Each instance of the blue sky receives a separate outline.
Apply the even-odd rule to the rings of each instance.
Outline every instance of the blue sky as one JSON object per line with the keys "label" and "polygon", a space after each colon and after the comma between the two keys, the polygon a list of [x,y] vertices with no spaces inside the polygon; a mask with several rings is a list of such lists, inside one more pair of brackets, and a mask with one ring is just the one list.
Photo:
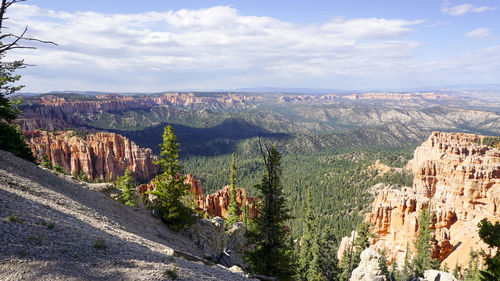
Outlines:
{"label": "blue sky", "polygon": [[25,92],[44,92],[54,90],[89,90],[127,92],[152,92],[183,89],[212,90],[267,86],[284,87],[351,89],[406,89],[428,86],[500,83],[500,0],[437,1],[368,1],[218,1],[96,0],[31,0],[12,7],[8,12],[10,29],[16,32],[28,24],[30,36],[57,42],[58,46],[36,44],[37,50],[19,50],[8,55],[10,59],[24,58],[26,63],[35,65],[21,71]]}

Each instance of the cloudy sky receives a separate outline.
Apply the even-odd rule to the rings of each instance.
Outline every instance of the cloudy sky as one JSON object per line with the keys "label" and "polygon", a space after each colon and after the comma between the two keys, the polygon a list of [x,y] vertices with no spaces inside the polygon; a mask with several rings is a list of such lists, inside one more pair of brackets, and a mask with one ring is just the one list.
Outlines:
{"label": "cloudy sky", "polygon": [[25,92],[45,92],[55,90],[85,90],[127,92],[152,92],[189,89],[200,90],[213,90],[269,86],[284,87],[352,89],[389,89],[462,84],[500,83],[500,0],[441,1],[437,0],[345,1],[306,1],[278,0],[274,1],[148,0],[31,0],[12,6],[7,12],[10,19],[7,23],[10,31],[18,32],[28,25],[28,36],[56,42],[57,46],[32,43],[37,50],[24,49],[9,53],[8,59],[22,58],[31,66],[21,71]]}

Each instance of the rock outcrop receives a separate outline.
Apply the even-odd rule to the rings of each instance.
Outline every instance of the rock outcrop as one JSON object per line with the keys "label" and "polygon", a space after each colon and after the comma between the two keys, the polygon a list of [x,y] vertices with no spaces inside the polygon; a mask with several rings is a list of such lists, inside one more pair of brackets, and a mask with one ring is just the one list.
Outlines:
{"label": "rock outcrop", "polygon": [[45,158],[53,165],[60,165],[65,171],[74,175],[85,175],[91,180],[114,180],[118,176],[123,175],[126,169],[130,169],[134,178],[139,181],[148,181],[156,175],[158,168],[152,161],[156,159],[151,150],[146,148],[141,148],[129,139],[118,134],[110,133],[97,133],[84,136],[78,136],[72,131],[47,132],[38,130],[32,132],[26,133],[26,141],[36,157],[41,161]]}
{"label": "rock outcrop", "polygon": [[488,249],[478,236],[477,223],[485,217],[491,221],[500,221],[500,149],[482,144],[487,137],[470,134],[433,132],[427,141],[415,150],[414,157],[408,166],[414,172],[414,186],[400,189],[385,189],[380,191],[373,204],[372,210],[365,219],[373,224],[371,231],[377,236],[371,242],[371,247],[380,250],[385,249],[389,260],[397,260],[401,265],[408,244],[411,250],[419,229],[418,218],[421,210],[430,204],[433,217],[431,228],[435,231],[434,257],[451,267],[457,263],[467,265],[470,250]]}
{"label": "rock outcrop", "polygon": [[360,259],[361,258],[359,266],[353,270],[351,276],[350,281],[386,281],[386,278],[382,271],[380,267],[380,261],[381,255],[372,249],[368,248],[361,253]]}
{"label": "rock outcrop", "polygon": [[[227,219],[230,199],[230,188],[231,187],[227,186],[223,188],[212,194],[200,198],[198,206],[211,216],[219,216]],[[256,198],[248,197],[246,194],[246,189],[242,188],[237,188],[237,196],[236,200],[240,206],[246,206],[247,209],[253,218],[259,213],[255,205]]]}
{"label": "rock outcrop", "polygon": [[[200,210],[211,217],[216,217],[227,218],[230,199],[230,187],[227,186],[211,194],[205,196],[203,193],[201,181],[195,179],[188,173],[185,177],[185,183],[191,185],[191,193],[195,196],[196,204]],[[246,189],[242,188],[237,188],[237,201],[240,206],[240,209],[244,207],[247,208],[248,214],[252,217],[258,216],[258,211],[255,203],[257,199],[246,195]],[[147,191],[154,190],[155,187],[153,181],[149,183],[140,185],[136,187],[137,191],[143,194]]]}
{"label": "rock outcrop", "polygon": [[214,217],[212,220],[204,219],[197,220],[191,227],[183,231],[203,252],[205,258],[213,262],[222,264],[227,267],[231,267],[235,265],[243,268],[247,268],[247,264],[243,261],[243,256],[247,248],[247,241],[244,234],[245,230],[243,223],[239,222],[231,226],[227,232],[225,230],[225,221],[220,217]]}
{"label": "rock outcrop", "polygon": [[426,270],[424,273],[424,275],[425,281],[457,281],[457,279],[451,274],[446,272],[435,270]]}

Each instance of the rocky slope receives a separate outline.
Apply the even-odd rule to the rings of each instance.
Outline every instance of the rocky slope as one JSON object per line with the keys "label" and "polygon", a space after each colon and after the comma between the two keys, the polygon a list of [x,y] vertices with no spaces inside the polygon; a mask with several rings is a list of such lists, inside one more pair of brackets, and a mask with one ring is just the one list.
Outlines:
{"label": "rocky slope", "polygon": [[6,152],[0,150],[0,224],[0,280],[168,280],[168,272],[176,272],[180,280],[249,280],[241,275],[229,272],[226,268],[209,263],[198,257],[203,255],[203,251],[187,238],[170,230],[145,210],[132,208],[114,201],[102,193],[93,189],[97,184],[80,185],[66,180]]}
{"label": "rocky slope", "polygon": [[500,221],[500,148],[483,145],[488,137],[471,134],[434,132],[427,141],[415,150],[414,157],[408,166],[414,173],[414,187],[406,187],[399,190],[389,188],[381,191],[375,199],[371,213],[367,215],[366,220],[373,224],[371,231],[377,236],[371,243],[371,248],[387,250],[389,260],[398,260],[398,264],[402,264],[407,244],[411,247],[419,228],[418,215],[423,208],[430,205],[434,218],[432,224],[437,242],[434,248],[434,256],[451,268],[457,263],[467,265],[469,251],[481,249],[488,251],[487,246],[479,240],[477,225],[481,219],[486,218],[492,221]]}
{"label": "rocky slope", "polygon": [[84,136],[78,136],[72,131],[49,132],[36,130],[32,132],[26,133],[26,141],[36,157],[41,161],[45,158],[54,165],[59,165],[67,172],[78,175],[82,173],[86,175],[90,180],[114,180],[118,176],[123,175],[126,168],[130,169],[134,178],[139,181],[147,181],[156,175],[158,169],[157,165],[153,163],[155,157],[150,149],[142,148],[138,147],[133,141],[118,134],[110,133],[97,133]]}

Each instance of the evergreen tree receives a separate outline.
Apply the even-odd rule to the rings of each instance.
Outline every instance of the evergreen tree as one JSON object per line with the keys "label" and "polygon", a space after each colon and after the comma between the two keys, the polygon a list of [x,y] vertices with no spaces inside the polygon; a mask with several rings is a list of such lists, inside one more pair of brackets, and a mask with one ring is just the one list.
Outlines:
{"label": "evergreen tree", "polygon": [[236,177],[236,170],[235,155],[233,152],[232,157],[231,171],[230,182],[230,202],[228,208],[228,217],[226,221],[226,224],[228,227],[237,222],[240,221],[240,213],[241,215],[240,207],[237,201]]}
{"label": "evergreen tree", "polygon": [[338,266],[336,240],[333,229],[326,227],[318,230],[315,233],[315,237],[312,249],[312,261],[308,269],[308,280],[331,281],[339,281],[340,270]]}
{"label": "evergreen tree", "polygon": [[356,246],[356,250],[354,253],[351,269],[352,270],[358,266],[360,262],[360,256],[363,250],[369,247],[369,238],[373,237],[373,234],[369,232],[369,228],[371,224],[367,222],[362,222],[357,228],[356,230],[357,234],[354,244]]}
{"label": "evergreen tree", "polygon": [[388,268],[387,261],[386,253],[385,249],[382,251],[378,253],[382,256],[381,257],[379,261],[379,265],[382,272],[386,277],[386,280],[390,280],[390,277],[391,275]]}
{"label": "evergreen tree", "polygon": [[[35,162],[35,159],[31,151],[25,142],[24,136],[14,121],[19,113],[18,105],[21,101],[20,99],[16,101],[9,99],[10,96],[25,86],[15,84],[20,80],[21,76],[13,73],[24,66],[24,62],[20,60],[12,62],[7,62],[3,59],[8,51],[15,48],[24,48],[18,45],[19,41],[24,39],[23,37],[24,33],[20,36],[4,32],[5,27],[3,21],[8,18],[5,15],[8,8],[13,4],[20,1],[2,1],[0,11],[0,41],[0,69],[0,149],[12,152],[15,155],[31,162]],[[13,42],[1,42],[13,38]]]}
{"label": "evergreen tree", "polygon": [[157,211],[159,215],[166,224],[176,230],[184,228],[190,225],[194,219],[193,212],[190,206],[190,186],[184,183],[185,177],[181,176],[182,168],[178,161],[179,145],[173,128],[169,125],[164,129],[163,142],[161,145],[160,159],[157,162],[164,173],[157,175],[154,181],[155,189],[148,193],[156,197],[153,204],[153,208]]}
{"label": "evergreen tree", "polygon": [[459,279],[460,269],[460,264],[458,263],[457,262],[454,268],[453,273],[452,273],[455,278]]}
{"label": "evergreen tree", "polygon": [[251,218],[250,217],[250,213],[249,206],[246,205],[247,199],[246,191],[243,195],[242,208],[243,208],[242,213],[243,218],[243,222],[245,226],[248,226],[249,222]]}
{"label": "evergreen tree", "polygon": [[403,266],[402,270],[398,272],[396,280],[397,279],[398,280],[405,281],[409,279],[413,274],[413,265],[411,260],[410,259],[410,253],[409,246],[407,243],[405,254]]}
{"label": "evergreen tree", "polygon": [[306,213],[304,222],[303,235],[301,239],[300,245],[298,267],[298,276],[299,280],[308,281],[309,268],[312,262],[313,258],[312,247],[313,249],[313,244],[318,244],[317,241],[312,241],[317,237],[313,237],[313,234],[318,231],[316,227],[316,223],[312,209],[312,201],[311,188],[309,187],[306,193]]}
{"label": "evergreen tree", "polygon": [[439,263],[437,259],[433,258],[432,253],[431,241],[432,241],[431,225],[430,202],[429,202],[428,206],[422,209],[418,221],[419,229],[417,238],[415,242],[416,255],[414,259],[415,271],[415,276],[422,277],[425,270],[430,269],[435,269],[439,268]]}
{"label": "evergreen tree", "polygon": [[484,254],[483,255],[485,259],[486,269],[481,271],[481,280],[496,280],[496,281],[500,280],[500,224],[497,220],[494,225],[485,218],[478,224],[480,238],[491,248],[497,253],[492,257],[488,255]]}
{"label": "evergreen tree", "polygon": [[136,193],[135,188],[134,181],[131,175],[131,171],[127,168],[123,176],[118,176],[114,184],[117,189],[121,190],[121,193],[120,198],[123,202],[125,204],[130,206],[134,206],[136,205],[135,196]]}
{"label": "evergreen tree", "polygon": [[[479,258],[480,260],[479,254],[471,249],[469,255],[469,263],[467,268],[462,279],[464,281],[479,281],[481,280],[481,276],[479,268]],[[491,279],[486,279],[489,280]]]}
{"label": "evergreen tree", "polygon": [[280,166],[281,156],[275,146],[267,147],[260,146],[265,166],[265,173],[262,178],[261,183],[255,186],[259,192],[259,216],[255,218],[248,232],[248,241],[256,247],[253,250],[247,253],[246,258],[250,265],[250,270],[252,273],[276,277],[282,280],[292,280],[295,269],[293,265],[292,256],[293,249],[290,240],[290,234],[285,226],[286,221],[291,219],[290,213],[281,182],[282,170]]}
{"label": "evergreen tree", "polygon": [[[398,265],[396,260],[395,258],[391,265],[390,277],[391,277],[394,277],[392,278],[396,279],[398,275]],[[388,281],[393,279],[390,278],[388,279],[386,280]]]}

